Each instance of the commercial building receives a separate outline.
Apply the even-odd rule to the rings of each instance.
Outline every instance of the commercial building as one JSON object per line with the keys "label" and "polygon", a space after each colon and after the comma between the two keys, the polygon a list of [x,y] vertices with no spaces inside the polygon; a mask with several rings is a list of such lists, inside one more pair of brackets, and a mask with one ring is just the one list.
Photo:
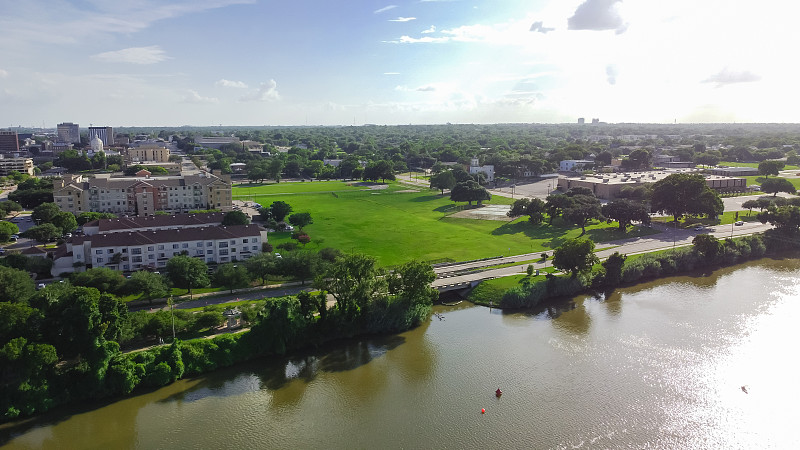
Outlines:
{"label": "commercial building", "polygon": [[[592,190],[595,196],[601,199],[612,200],[617,197],[624,186],[634,187],[645,183],[654,183],[674,173],[686,172],[692,174],[691,170],[663,171],[620,173],[574,177],[560,177],[558,181],[558,189],[564,192],[575,187],[584,187]],[[712,175],[705,175],[706,184],[713,189],[720,191],[746,191],[746,179]]]}
{"label": "commercial building", "polygon": [[173,229],[162,229],[151,231],[123,231],[74,237],[69,239],[64,247],[55,252],[54,265],[51,272],[54,276],[62,273],[84,268],[106,267],[117,270],[132,271],[164,268],[169,259],[182,254],[200,259],[206,263],[225,263],[245,260],[261,252],[262,244],[267,238],[267,232],[256,225],[249,225],[193,227]]}
{"label": "commercial building", "polygon": [[596,161],[586,160],[564,160],[560,161],[559,168],[560,171],[565,172],[573,171],[577,172],[594,167]]}
{"label": "commercial building", "polygon": [[13,171],[21,173],[25,173],[31,176],[34,176],[34,166],[32,158],[6,158],[0,155],[0,176],[7,176]]}
{"label": "commercial building", "polygon": [[221,136],[217,137],[201,137],[195,138],[195,144],[200,147],[209,148],[213,148],[218,149],[222,146],[228,144],[240,144],[239,138],[233,137],[224,137]]}
{"label": "commercial building", "polygon": [[68,143],[77,144],[81,143],[80,138],[79,125],[69,122],[64,122],[66,123],[57,124],[57,141],[63,143]]}
{"label": "commercial building", "polygon": [[16,131],[0,131],[0,153],[19,153],[19,143],[18,136]]}
{"label": "commercial building", "polygon": [[715,168],[710,170],[710,174],[711,173],[715,175],[726,176],[752,176],[759,175],[758,168],[744,167],[725,167],[723,168]]}
{"label": "commercial building", "polygon": [[495,178],[495,170],[494,165],[486,165],[480,166],[478,158],[472,158],[469,169],[470,174],[484,173],[486,176],[486,182],[493,182]]}
{"label": "commercial building", "polygon": [[170,150],[163,145],[153,144],[145,144],[135,147],[127,148],[125,155],[125,159],[128,164],[135,164],[141,162],[169,162]]}
{"label": "commercial building", "polygon": [[153,177],[122,177],[114,178],[107,174],[99,174],[94,178],[86,179],[81,176],[70,175],[54,180],[54,201],[61,210],[79,214],[83,212],[109,212],[117,214],[145,216],[153,215],[157,211],[165,211],[171,213],[184,213],[192,210],[205,209],[216,209],[229,212],[232,208],[232,196],[230,176],[218,176],[203,172],[196,175]]}
{"label": "commercial building", "polygon": [[88,138],[91,142],[92,137],[96,137],[100,138],[103,143],[103,145],[107,147],[115,145],[114,138],[113,127],[96,127],[90,126],[88,130]]}
{"label": "commercial building", "polygon": [[101,219],[86,223],[83,227],[83,235],[91,235],[124,232],[154,231],[159,230],[193,228],[221,225],[226,213],[216,212],[212,213],[184,214],[125,217],[113,219]]}

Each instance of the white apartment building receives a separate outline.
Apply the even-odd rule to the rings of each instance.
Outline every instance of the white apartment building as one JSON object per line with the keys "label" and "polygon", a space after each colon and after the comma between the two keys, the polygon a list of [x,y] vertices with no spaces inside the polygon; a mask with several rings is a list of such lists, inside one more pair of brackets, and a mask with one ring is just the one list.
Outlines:
{"label": "white apartment building", "polygon": [[104,267],[129,272],[147,269],[163,269],[170,258],[183,254],[200,259],[207,263],[225,263],[245,260],[261,252],[262,243],[267,241],[266,231],[253,224],[233,226],[216,226],[148,231],[121,232],[72,237],[66,244],[65,250],[56,257],[51,272],[54,276],[64,272],[71,272],[76,269]]}
{"label": "white apartment building", "polygon": [[12,171],[16,171],[20,173],[24,173],[33,176],[34,174],[34,166],[32,158],[6,158],[0,155],[0,176],[8,176]]}

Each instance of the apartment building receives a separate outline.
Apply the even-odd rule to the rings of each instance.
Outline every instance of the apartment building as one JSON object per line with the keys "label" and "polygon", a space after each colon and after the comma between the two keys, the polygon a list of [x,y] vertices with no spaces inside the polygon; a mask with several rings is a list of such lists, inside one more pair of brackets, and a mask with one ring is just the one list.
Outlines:
{"label": "apartment building", "polygon": [[20,173],[25,173],[31,176],[34,176],[34,166],[32,158],[5,158],[0,154],[0,176],[8,176],[12,171],[16,171]]}
{"label": "apartment building", "polygon": [[267,241],[266,231],[255,225],[238,225],[236,226],[215,226],[106,233],[73,237],[66,244],[62,251],[57,253],[51,273],[55,275],[66,272],[71,272],[76,269],[103,267],[124,271],[133,271],[164,268],[169,259],[182,254],[200,259],[207,263],[225,263],[245,260],[261,252],[262,243]]}
{"label": "apartment building", "polygon": [[169,161],[170,152],[168,148],[155,144],[145,144],[137,147],[131,147],[126,150],[125,159],[128,164],[135,164],[141,162],[158,162],[165,163]]}
{"label": "apartment building", "polygon": [[232,210],[232,190],[229,176],[215,175],[204,172],[199,174],[161,177],[112,177],[108,174],[100,174],[93,178],[87,179],[81,176],[70,175],[54,180],[54,200],[61,210],[78,214],[89,211],[114,213],[120,215],[151,216],[157,211],[165,211],[171,213],[184,213],[192,210],[205,209],[218,209],[224,212]]}
{"label": "apartment building", "polygon": [[101,219],[86,223],[83,227],[83,235],[90,235],[125,232],[132,232],[153,231],[173,229],[196,228],[221,225],[226,212],[212,213],[184,214],[125,217],[113,219]]}

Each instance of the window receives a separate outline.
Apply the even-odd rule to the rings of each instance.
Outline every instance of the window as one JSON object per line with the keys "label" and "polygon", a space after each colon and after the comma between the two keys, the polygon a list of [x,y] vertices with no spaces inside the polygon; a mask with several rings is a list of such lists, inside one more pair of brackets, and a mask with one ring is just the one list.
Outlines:
{"label": "window", "polygon": [[132,262],[137,263],[138,261],[138,263],[142,262],[142,257],[140,256],[133,256],[132,258]]}
{"label": "window", "polygon": [[252,245],[252,250],[255,251],[257,251],[258,247],[254,245],[253,247]]}
{"label": "window", "polygon": [[105,262],[104,261],[104,259],[102,258],[96,258],[96,262],[99,263]]}
{"label": "window", "polygon": [[220,242],[218,246],[220,248],[227,248],[228,246],[229,245],[225,242]]}
{"label": "window", "polygon": [[228,250],[220,250],[219,253],[221,255],[226,255],[228,254]]}
{"label": "window", "polygon": [[213,254],[213,250],[208,250],[205,252],[209,255]]}
{"label": "window", "polygon": [[230,244],[233,245],[237,244],[236,243],[236,241],[234,240],[230,240]]}
{"label": "window", "polygon": [[189,244],[188,246],[188,243],[182,243],[181,247],[184,248],[188,248]]}
{"label": "window", "polygon": [[155,259],[155,255],[151,254],[149,256],[148,254],[148,259],[151,260]]}
{"label": "window", "polygon": [[140,255],[142,252],[141,248],[132,248],[131,250],[131,254],[136,255]]}
{"label": "window", "polygon": [[166,258],[166,254],[164,253],[159,253],[159,258]]}
{"label": "window", "polygon": [[248,243],[248,239],[246,238],[245,237],[242,241],[242,243],[246,243],[244,244]]}
{"label": "window", "polygon": [[97,249],[96,251],[95,249],[95,254],[99,254],[98,255],[102,254],[102,250],[101,249]]}
{"label": "window", "polygon": [[201,248],[199,247],[203,247],[203,243],[201,242],[197,242],[196,245],[196,247]]}
{"label": "window", "polygon": [[237,252],[237,249],[235,248],[231,248],[231,252],[233,253]]}
{"label": "window", "polygon": [[172,247],[173,249],[177,249],[179,248],[179,244],[173,244]]}
{"label": "window", "polygon": [[112,249],[108,249],[107,252],[109,254],[113,254],[114,252],[114,250]]}
{"label": "window", "polygon": [[148,246],[147,249],[149,251],[154,251],[154,246]]}

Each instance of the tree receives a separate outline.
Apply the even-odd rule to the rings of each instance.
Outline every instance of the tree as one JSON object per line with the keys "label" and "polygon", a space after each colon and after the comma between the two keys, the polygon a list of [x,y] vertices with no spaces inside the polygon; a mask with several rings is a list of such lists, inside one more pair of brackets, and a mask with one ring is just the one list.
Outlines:
{"label": "tree", "polygon": [[238,210],[234,210],[226,213],[223,218],[222,225],[247,225],[250,223],[250,219],[248,215],[243,212]]}
{"label": "tree", "polygon": [[722,202],[717,193],[707,186],[705,179],[701,174],[676,173],[668,176],[654,184],[650,208],[661,213],[672,215],[675,221],[679,220],[683,215],[698,215],[705,214],[712,216],[721,214],[724,209]]}
{"label": "tree", "polygon": [[108,268],[99,267],[86,270],[86,271],[72,274],[70,279],[73,285],[77,286],[92,287],[102,292],[115,294],[119,293],[126,280],[121,272]]}
{"label": "tree", "polygon": [[4,266],[0,266],[0,302],[25,303],[35,292],[33,281],[27,272],[9,267]]}
{"label": "tree", "polygon": [[550,194],[546,199],[545,207],[547,211],[550,218],[549,223],[552,224],[552,220],[556,217],[560,216],[563,211],[570,206],[572,202],[571,198],[564,194]]}
{"label": "tree", "polygon": [[604,280],[605,285],[611,287],[619,285],[622,279],[622,270],[627,256],[623,255],[616,251],[601,263],[605,271]]}
{"label": "tree", "polygon": [[694,163],[710,166],[716,166],[720,161],[720,157],[714,154],[710,153],[700,153],[694,155]]}
{"label": "tree", "polygon": [[785,167],[785,163],[783,161],[775,160],[766,160],[759,163],[758,168],[759,173],[763,175],[768,178],[769,174],[770,175],[778,176],[780,171]]}
{"label": "tree", "polygon": [[126,294],[139,294],[139,298],[143,300],[148,300],[151,304],[153,299],[169,297],[170,290],[163,277],[159,274],[146,271],[137,271],[132,274],[130,279],[128,279],[122,289]]}
{"label": "tree", "polygon": [[761,190],[766,193],[772,193],[775,197],[778,192],[785,192],[791,194],[796,194],[796,189],[792,183],[788,179],[782,178],[773,178],[764,180],[761,185]]}
{"label": "tree", "polygon": [[187,290],[191,296],[191,288],[200,288],[208,286],[210,282],[208,275],[208,267],[202,260],[184,255],[173,256],[166,264],[167,276],[174,286]]}
{"label": "tree", "polygon": [[591,240],[583,238],[577,238],[568,240],[558,248],[554,252],[552,264],[557,269],[570,272],[573,279],[579,273],[588,271],[598,260],[594,253],[595,244]]}
{"label": "tree", "polygon": [[752,199],[746,201],[742,203],[742,207],[746,209],[748,209],[748,217],[752,211],[752,209],[756,208],[760,208],[762,210],[764,209],[760,207],[758,200],[754,200]]}
{"label": "tree", "polygon": [[44,203],[32,209],[31,219],[38,224],[49,223],[61,211],[55,203]]}
{"label": "tree", "polygon": [[19,233],[19,229],[17,225],[11,222],[5,221],[0,221],[0,242],[7,242],[11,236]]}
{"label": "tree", "polygon": [[224,287],[232,293],[234,289],[246,288],[250,286],[251,278],[245,266],[231,263],[227,263],[219,266],[214,275],[214,282],[217,286]]}
{"label": "tree", "polygon": [[523,198],[515,201],[510,209],[507,214],[507,216],[512,218],[519,217],[523,215],[527,215],[527,211],[530,204],[531,200],[527,198]]}
{"label": "tree", "polygon": [[769,223],[776,227],[778,231],[784,234],[796,234],[800,228],[800,207],[794,206],[769,206],[766,211],[758,213],[756,217],[761,223]]}
{"label": "tree", "polygon": [[618,221],[620,230],[624,232],[629,225],[634,221],[641,222],[647,226],[650,222],[650,216],[647,207],[640,203],[622,199],[617,199],[601,207],[602,214],[610,221],[613,220]]}
{"label": "tree", "polygon": [[377,267],[377,262],[375,258],[361,254],[350,254],[338,258],[334,264],[330,265],[324,274],[316,279],[315,283],[316,287],[326,290],[335,298],[336,302],[335,308],[341,312],[346,319],[351,320],[357,318],[363,308],[367,307],[371,301],[386,294],[387,287],[386,280],[383,276],[383,271]]}
{"label": "tree", "polygon": [[389,291],[413,306],[418,304],[430,306],[438,297],[438,291],[431,287],[431,283],[436,279],[436,275],[431,265],[429,264],[417,261],[412,261],[404,264],[394,272],[395,278],[394,288]]}
{"label": "tree", "polygon": [[283,222],[286,216],[292,211],[292,207],[288,203],[281,201],[274,201],[270,206],[270,214],[275,220],[279,222]]}
{"label": "tree", "polygon": [[247,269],[253,278],[260,278],[262,281],[262,285],[266,283],[269,275],[273,275],[278,273],[277,264],[277,258],[272,253],[261,253],[246,260],[244,264]]}
{"label": "tree", "polygon": [[72,213],[68,212],[60,212],[51,219],[51,223],[57,227],[61,231],[62,235],[70,232],[74,230],[78,227],[77,221],[75,217]]}
{"label": "tree", "polygon": [[88,212],[84,212],[77,216],[77,224],[81,226],[93,221],[101,219],[110,219],[117,218],[116,214],[110,213]]}
{"label": "tree", "polygon": [[310,213],[305,212],[301,213],[296,213],[289,216],[289,222],[296,227],[302,230],[307,225],[313,224],[313,220]]}
{"label": "tree", "polygon": [[450,198],[452,201],[457,202],[467,201],[470,206],[472,201],[476,201],[479,207],[481,205],[482,201],[491,199],[491,194],[483,187],[473,180],[458,183],[452,188]]}
{"label": "tree", "polygon": [[695,249],[707,260],[713,260],[716,256],[722,252],[723,244],[715,237],[709,234],[700,234],[695,236],[692,242]]}
{"label": "tree", "polygon": [[393,166],[391,162],[386,160],[380,160],[367,166],[363,173],[363,179],[366,181],[376,181],[380,178],[383,183],[386,179],[393,180],[395,179],[393,170]]}
{"label": "tree", "polygon": [[440,189],[442,196],[445,189],[451,189],[455,186],[456,182],[454,175],[451,171],[447,170],[434,175],[430,179],[430,189]]}
{"label": "tree", "polygon": [[603,218],[599,199],[591,195],[575,195],[571,197],[571,204],[563,212],[563,216],[565,220],[581,227],[582,230],[581,237],[586,233],[585,227],[590,220],[596,219],[600,220]]}
{"label": "tree", "polygon": [[61,236],[61,230],[51,223],[47,223],[32,227],[22,233],[22,236],[28,238],[33,239],[41,243],[45,243],[53,241]]}
{"label": "tree", "polygon": [[631,152],[627,158],[623,159],[621,166],[627,170],[645,170],[650,168],[651,164],[651,153],[644,149],[636,149]]}
{"label": "tree", "polygon": [[5,201],[0,201],[0,218],[4,217],[11,212],[15,212],[22,211],[22,206],[18,203],[14,201],[9,200]]}

